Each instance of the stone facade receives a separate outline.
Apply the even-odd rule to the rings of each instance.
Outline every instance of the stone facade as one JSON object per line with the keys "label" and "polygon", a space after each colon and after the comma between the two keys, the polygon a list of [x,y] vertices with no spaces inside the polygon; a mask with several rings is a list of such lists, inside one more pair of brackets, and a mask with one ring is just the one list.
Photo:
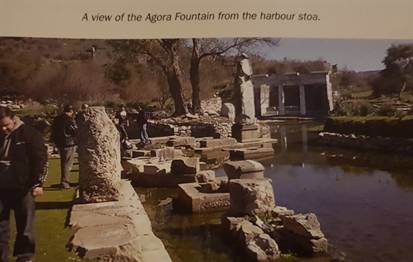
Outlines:
{"label": "stone facade", "polygon": [[286,116],[290,115],[297,116],[324,116],[329,114],[333,109],[333,101],[331,77],[331,71],[313,72],[307,74],[301,74],[297,73],[280,75],[261,75],[253,76],[252,80],[254,84],[255,102],[255,107],[258,117],[273,116]]}

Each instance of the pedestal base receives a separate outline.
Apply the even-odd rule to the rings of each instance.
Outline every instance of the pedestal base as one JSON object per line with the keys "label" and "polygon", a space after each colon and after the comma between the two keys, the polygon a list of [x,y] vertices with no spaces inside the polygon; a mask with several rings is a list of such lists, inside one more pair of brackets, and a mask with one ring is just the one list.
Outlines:
{"label": "pedestal base", "polygon": [[239,124],[237,123],[232,126],[232,137],[234,137],[237,141],[242,143],[245,142],[253,140],[259,138],[259,134],[258,127],[256,124]]}

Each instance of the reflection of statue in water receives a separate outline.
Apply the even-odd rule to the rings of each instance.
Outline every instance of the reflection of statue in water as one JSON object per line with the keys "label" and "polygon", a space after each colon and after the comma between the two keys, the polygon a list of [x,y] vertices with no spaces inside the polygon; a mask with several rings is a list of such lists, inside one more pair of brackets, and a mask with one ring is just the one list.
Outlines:
{"label": "reflection of statue in water", "polygon": [[255,116],[254,95],[254,91],[252,81],[251,82],[252,68],[247,55],[243,53],[240,57],[237,66],[237,70],[235,78],[234,95],[235,112],[236,114],[235,121],[240,124],[254,124],[256,121]]}

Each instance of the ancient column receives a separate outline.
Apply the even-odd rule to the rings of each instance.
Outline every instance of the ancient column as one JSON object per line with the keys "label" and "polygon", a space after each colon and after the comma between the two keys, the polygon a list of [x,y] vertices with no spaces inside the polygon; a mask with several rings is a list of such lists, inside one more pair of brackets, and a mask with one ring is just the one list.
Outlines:
{"label": "ancient column", "polygon": [[88,203],[97,202],[114,201],[119,199],[119,190],[121,179],[121,172],[120,139],[118,131],[113,123],[106,113],[104,107],[90,107],[79,117],[78,144],[79,163],[80,173],[79,181],[80,193],[80,201]]}
{"label": "ancient column", "polygon": [[284,103],[285,101],[284,94],[284,90],[282,85],[279,85],[278,88],[278,100],[279,104],[278,109],[279,115],[285,115],[285,107]]}
{"label": "ancient column", "polygon": [[270,103],[270,86],[264,84],[260,86],[260,98],[261,116],[262,116],[266,115],[269,107],[270,106],[269,101]]}
{"label": "ancient column", "polygon": [[305,91],[305,87],[304,85],[300,85],[299,88],[300,104],[300,114],[302,115],[306,115],[306,106]]}

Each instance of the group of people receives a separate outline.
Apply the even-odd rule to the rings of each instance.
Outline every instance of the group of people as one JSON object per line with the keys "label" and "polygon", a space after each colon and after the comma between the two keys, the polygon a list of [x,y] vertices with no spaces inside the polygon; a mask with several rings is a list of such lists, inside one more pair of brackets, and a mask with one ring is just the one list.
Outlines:
{"label": "group of people", "polygon": [[[48,163],[48,156],[47,147],[42,135],[34,128],[26,124],[7,107],[0,107],[0,230],[0,262],[7,262],[9,257],[10,221],[10,211],[14,209],[17,233],[13,254],[18,262],[31,262],[35,252],[35,243],[33,231],[35,208],[35,198],[43,195],[43,185],[47,177]],[[76,147],[76,139],[79,117],[89,106],[85,103],[77,115],[72,105],[67,105],[63,108],[63,112],[54,119],[51,130],[51,140],[57,147],[60,155],[61,179],[60,186],[65,189],[70,188],[69,175],[75,159]],[[131,116],[135,115],[141,143],[146,144],[150,142],[146,128],[148,123],[149,114],[142,109],[138,112],[134,110],[127,114],[126,108],[122,107],[117,113],[115,118],[122,142],[129,141],[127,130]]]}
{"label": "group of people", "polygon": [[140,108],[139,113],[136,109],[132,109],[129,113],[126,111],[126,107],[122,106],[120,110],[117,112],[115,117],[117,126],[121,136],[121,145],[128,144],[129,137],[127,131],[130,125],[130,119],[135,119],[138,128],[139,136],[138,136],[142,144],[148,144],[152,142],[149,138],[147,130],[148,121],[150,117],[150,114],[142,108]]}

